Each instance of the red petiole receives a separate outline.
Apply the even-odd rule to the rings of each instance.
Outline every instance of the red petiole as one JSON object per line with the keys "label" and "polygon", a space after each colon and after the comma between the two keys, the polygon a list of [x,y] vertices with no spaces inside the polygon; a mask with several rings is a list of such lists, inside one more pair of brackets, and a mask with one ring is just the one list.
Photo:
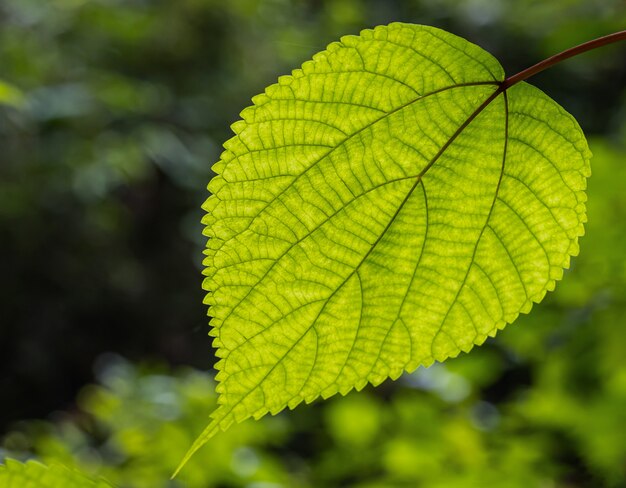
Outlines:
{"label": "red petiole", "polygon": [[498,91],[502,92],[519,82],[523,81],[536,74],[564,60],[594,49],[613,43],[626,40],[626,29],[615,33],[592,40],[566,50],[550,57],[518,73],[507,78],[502,82]]}

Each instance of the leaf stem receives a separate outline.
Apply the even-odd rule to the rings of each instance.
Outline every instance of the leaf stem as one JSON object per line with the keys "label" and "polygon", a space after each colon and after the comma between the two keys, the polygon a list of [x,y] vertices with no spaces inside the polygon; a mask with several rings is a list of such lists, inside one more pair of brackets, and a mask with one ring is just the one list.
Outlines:
{"label": "leaf stem", "polygon": [[550,57],[518,73],[507,78],[502,82],[498,91],[502,92],[506,90],[517,83],[526,79],[569,58],[600,47],[626,39],[626,30],[622,30],[581,44],[566,50]]}

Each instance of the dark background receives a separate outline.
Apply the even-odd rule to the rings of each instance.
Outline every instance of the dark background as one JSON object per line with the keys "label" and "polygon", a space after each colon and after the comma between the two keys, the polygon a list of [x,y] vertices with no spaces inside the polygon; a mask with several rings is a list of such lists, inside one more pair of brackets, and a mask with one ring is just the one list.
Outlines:
{"label": "dark background", "polygon": [[[93,365],[103,352],[115,352],[131,361],[186,365],[209,371],[213,363],[201,282],[202,237],[200,205],[222,142],[231,136],[229,126],[254,95],[337,38],[379,24],[402,21],[434,25],[471,40],[496,55],[509,75],[567,47],[626,27],[626,5],[620,0],[560,0],[554,1],[454,0],[221,0],[0,0],[0,343],[0,434],[20,419],[45,418],[53,411],[74,408],[74,398],[83,385],[94,380]],[[577,401],[612,405],[612,411],[626,409],[625,327],[626,253],[626,182],[624,150],[626,139],[626,45],[616,45],[572,59],[531,80],[579,119],[597,158],[592,162],[597,181],[592,179],[589,236],[581,240],[582,253],[556,294],[513,327],[475,353],[497,358],[494,369],[470,379],[481,402],[498,405],[565,382]],[[571,443],[565,433],[554,461],[572,475],[564,486],[600,486],[599,478],[611,486],[626,486],[617,481],[626,471],[626,449],[617,450],[606,478],[594,471],[584,453],[599,447],[565,448]],[[617,398],[600,397],[607,375],[614,378]],[[626,431],[623,413],[605,428]],[[383,397],[402,387],[391,384],[374,394]],[[293,441],[292,448],[307,457],[305,443]],[[550,366],[554,354],[562,356],[562,365]]]}

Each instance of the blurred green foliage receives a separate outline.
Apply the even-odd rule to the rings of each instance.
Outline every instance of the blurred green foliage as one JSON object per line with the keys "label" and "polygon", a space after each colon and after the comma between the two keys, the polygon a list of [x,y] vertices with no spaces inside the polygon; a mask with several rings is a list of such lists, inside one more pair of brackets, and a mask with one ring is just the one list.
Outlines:
{"label": "blurred green foliage", "polygon": [[[574,115],[591,138],[593,176],[589,184],[589,222],[579,256],[555,292],[527,316],[472,353],[370,390],[243,425],[213,439],[172,483],[167,478],[204,424],[215,403],[211,376],[189,368],[134,366],[149,358],[207,369],[212,361],[200,286],[201,235],[200,206],[221,143],[230,136],[229,125],[254,94],[342,35],[394,20],[434,25],[463,36],[495,54],[510,74],[570,45],[625,28],[626,10],[623,0],[201,0],[0,0],[0,392],[0,425],[5,433],[3,454],[67,463],[106,477],[122,487],[392,487],[617,488],[626,486],[626,191],[626,69],[624,46],[615,45],[569,61],[531,80]],[[100,353],[113,350],[132,360],[100,360],[96,384],[84,388],[73,405],[77,389],[92,378],[91,365]],[[15,419],[41,417],[58,410],[44,421],[26,421],[7,427]]]}

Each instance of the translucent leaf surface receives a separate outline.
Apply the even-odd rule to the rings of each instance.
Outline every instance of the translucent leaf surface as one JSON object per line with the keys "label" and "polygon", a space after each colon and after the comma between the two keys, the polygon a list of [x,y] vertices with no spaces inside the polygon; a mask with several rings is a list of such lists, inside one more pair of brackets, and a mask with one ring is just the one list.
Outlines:
{"label": "translucent leaf surface", "polygon": [[20,463],[12,460],[7,460],[5,465],[0,465],[0,488],[110,488],[112,486],[102,481],[94,481],[77,472],[61,466],[56,466],[48,467],[37,462],[31,461],[25,464]]}
{"label": "translucent leaf surface", "polygon": [[214,433],[248,417],[255,418],[322,397],[361,388],[472,349],[543,298],[578,251],[577,238],[583,233],[585,190],[590,154],[577,121],[542,92],[523,82],[502,92],[503,68],[490,54],[461,38],[431,27],[396,23],[342,38],[260,95],[233,126],[236,135],[226,143],[205,205],[207,245],[205,289],[217,355],[220,405],[192,452]]}

